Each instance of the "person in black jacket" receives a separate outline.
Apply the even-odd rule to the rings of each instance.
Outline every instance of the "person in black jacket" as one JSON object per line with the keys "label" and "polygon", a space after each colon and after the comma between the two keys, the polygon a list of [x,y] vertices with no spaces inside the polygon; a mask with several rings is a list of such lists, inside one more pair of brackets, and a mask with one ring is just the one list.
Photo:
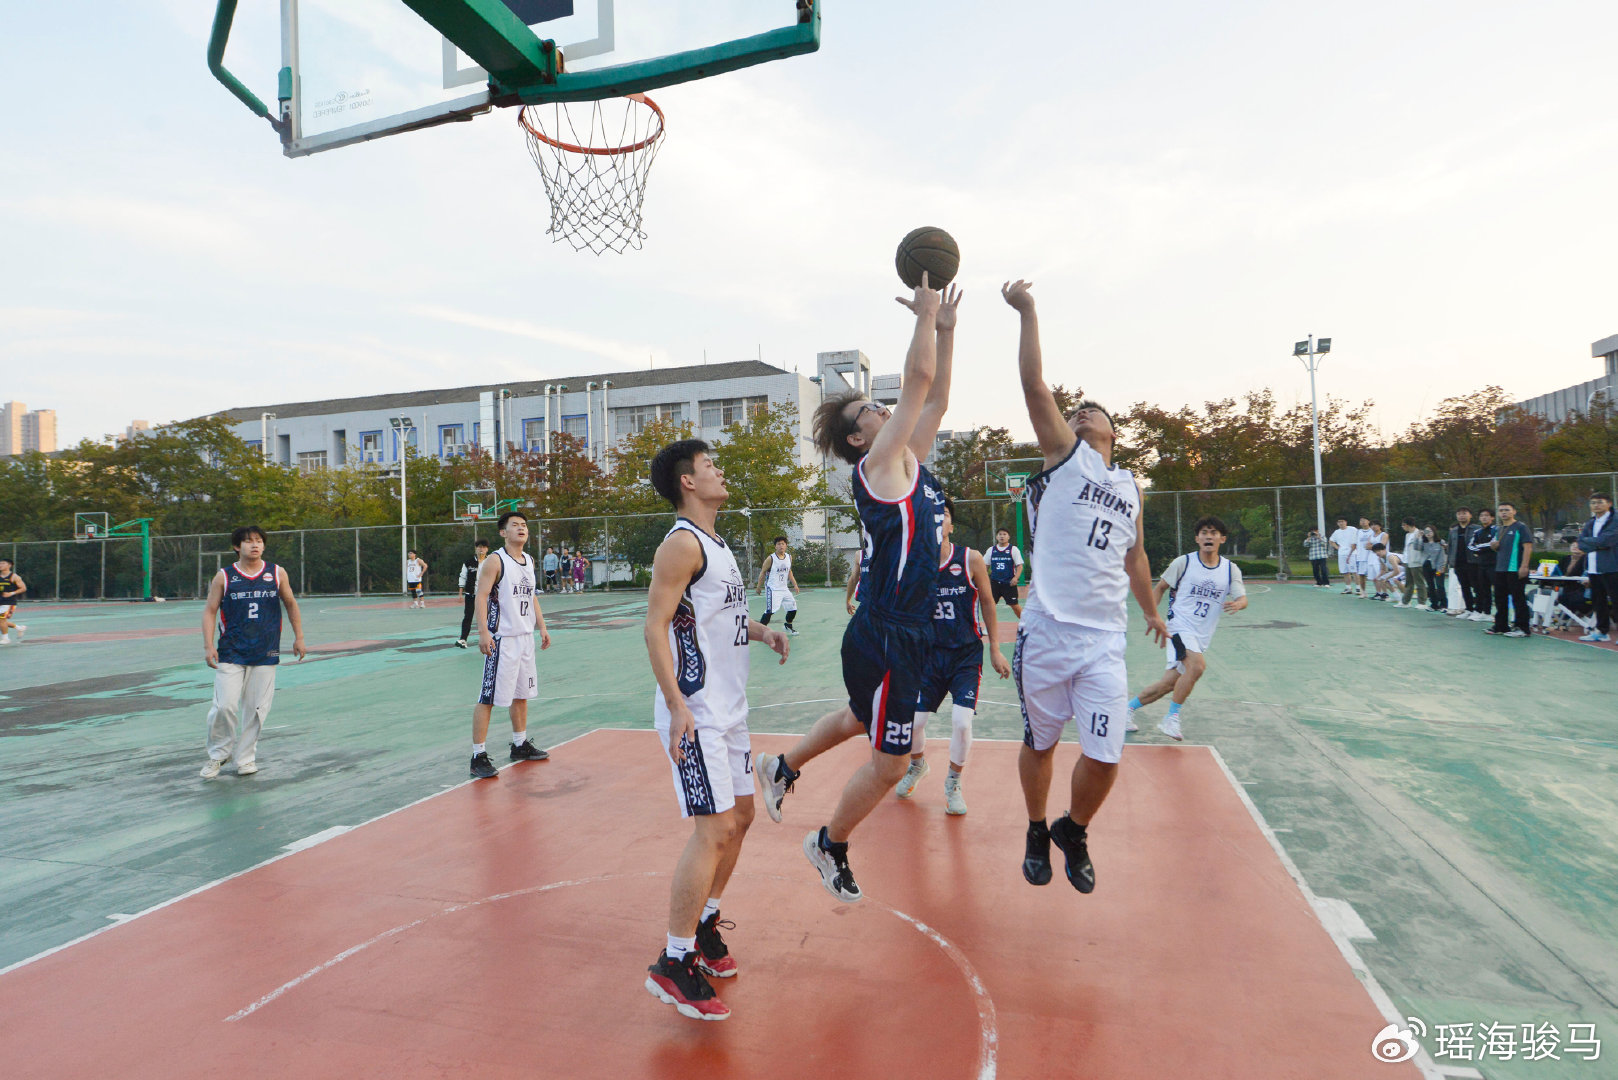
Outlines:
{"label": "person in black jacket", "polygon": [[1469,548],[1478,528],[1472,521],[1472,513],[1469,507],[1462,506],[1455,512],[1456,524],[1449,529],[1448,540],[1448,554],[1450,562],[1450,577],[1458,587],[1463,608],[1462,617],[1468,617],[1477,609],[1475,596],[1477,560]]}
{"label": "person in black jacket", "polygon": [[1611,496],[1606,493],[1592,493],[1589,502],[1592,518],[1584,527],[1572,551],[1585,555],[1583,572],[1589,582],[1588,591],[1594,609],[1596,624],[1594,629],[1579,640],[1591,642],[1609,641],[1611,606],[1618,601],[1618,515],[1614,515]]}
{"label": "person in black jacket", "polygon": [[1487,508],[1479,512],[1479,526],[1466,546],[1474,566],[1472,576],[1476,606],[1471,617],[1475,621],[1492,621],[1494,574],[1496,554],[1492,545],[1498,535],[1493,512]]}
{"label": "person in black jacket", "polygon": [[464,561],[460,570],[458,585],[464,601],[464,611],[459,638],[455,643],[458,648],[468,648],[467,641],[474,615],[476,582],[480,564],[489,552],[489,545],[487,541],[480,539],[475,542],[473,555]]}

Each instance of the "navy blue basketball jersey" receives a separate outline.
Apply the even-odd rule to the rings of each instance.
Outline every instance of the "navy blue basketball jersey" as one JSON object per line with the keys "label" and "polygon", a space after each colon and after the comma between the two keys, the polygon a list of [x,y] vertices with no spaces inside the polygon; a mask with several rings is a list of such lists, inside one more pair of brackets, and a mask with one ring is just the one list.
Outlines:
{"label": "navy blue basketball jersey", "polygon": [[971,578],[968,565],[969,549],[963,545],[956,544],[948,560],[938,570],[933,624],[935,645],[941,650],[981,643],[983,628],[979,620],[978,591]]}
{"label": "navy blue basketball jersey", "polygon": [[257,573],[248,576],[234,563],[225,568],[226,582],[220,609],[221,634],[218,649],[218,662],[251,666],[278,665],[282,615],[276,565],[265,562]]}
{"label": "navy blue basketball jersey", "polygon": [[854,469],[853,494],[860,521],[864,555],[869,564],[862,601],[874,613],[898,621],[925,625],[932,618],[944,506],[941,489],[926,468],[917,462],[917,474],[910,492],[896,501],[882,500],[871,493],[865,479],[863,459]]}
{"label": "navy blue basketball jersey", "polygon": [[986,553],[986,560],[991,582],[999,582],[1008,583],[1013,581],[1016,571],[1015,548],[1009,545],[1003,549],[992,545]]}

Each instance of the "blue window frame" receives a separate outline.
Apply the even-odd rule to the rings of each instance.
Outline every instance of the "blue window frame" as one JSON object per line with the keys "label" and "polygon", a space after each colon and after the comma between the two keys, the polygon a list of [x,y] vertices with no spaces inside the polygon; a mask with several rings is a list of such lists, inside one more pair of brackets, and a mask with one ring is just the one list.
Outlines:
{"label": "blue window frame", "polygon": [[545,422],[543,418],[527,418],[521,421],[522,444],[525,450],[543,450],[545,435]]}
{"label": "blue window frame", "polygon": [[439,439],[439,457],[448,457],[459,454],[459,446],[464,443],[464,424],[443,424],[438,427]]}
{"label": "blue window frame", "polygon": [[561,417],[561,431],[580,439],[584,449],[589,450],[588,427],[589,427],[587,414],[574,414]]}
{"label": "blue window frame", "polygon": [[358,445],[361,463],[380,463],[384,460],[383,456],[384,452],[383,430],[378,429],[369,431],[360,431]]}

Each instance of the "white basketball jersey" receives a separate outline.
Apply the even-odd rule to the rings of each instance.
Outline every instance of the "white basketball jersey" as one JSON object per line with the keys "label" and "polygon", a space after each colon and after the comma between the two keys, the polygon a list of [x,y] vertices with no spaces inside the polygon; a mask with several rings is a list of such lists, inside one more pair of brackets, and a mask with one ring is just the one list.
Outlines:
{"label": "white basketball jersey", "polygon": [[766,583],[768,588],[774,591],[784,591],[789,589],[789,576],[792,564],[792,559],[790,553],[783,557],[778,557],[772,552],[769,556],[769,569]]}
{"label": "white basketball jersey", "polygon": [[1099,453],[1081,439],[1066,459],[1027,481],[1026,496],[1035,567],[1027,608],[1061,622],[1108,631],[1127,632],[1126,598],[1130,592],[1124,557],[1136,541],[1140,493],[1129,469],[1108,466]]}
{"label": "white basketball jersey", "polygon": [[406,564],[406,579],[407,583],[420,583],[422,576],[420,560],[415,559],[409,559]]}
{"label": "white basketball jersey", "polygon": [[500,560],[501,576],[490,592],[488,607],[488,628],[496,639],[533,634],[537,621],[537,614],[534,607],[535,581],[533,559],[525,554],[523,562],[515,561],[502,546],[496,553]]}
{"label": "white basketball jersey", "polygon": [[[682,517],[668,535],[685,528],[698,538],[704,555],[704,567],[688,585],[670,624],[669,639],[675,661],[677,683],[699,724],[725,728],[746,721],[748,712],[746,688],[749,672],[749,617],[746,585],[729,546]],[[660,686],[655,693],[659,715],[666,715],[667,704]]]}
{"label": "white basketball jersey", "polygon": [[1225,600],[1245,596],[1245,589],[1240,572],[1228,559],[1221,557],[1216,567],[1208,568],[1197,553],[1193,552],[1175,560],[1163,574],[1162,580],[1170,586],[1168,612],[1166,620],[1170,633],[1192,634],[1204,648],[1210,641],[1219,622]]}

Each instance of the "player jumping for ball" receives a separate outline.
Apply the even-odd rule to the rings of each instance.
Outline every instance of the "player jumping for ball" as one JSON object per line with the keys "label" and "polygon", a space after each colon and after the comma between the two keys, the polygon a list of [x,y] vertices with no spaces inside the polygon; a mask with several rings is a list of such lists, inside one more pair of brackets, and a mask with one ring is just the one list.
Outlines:
{"label": "player jumping for ball", "polygon": [[932,651],[932,624],[944,510],[940,485],[920,462],[931,450],[948,402],[954,332],[961,293],[951,286],[946,297],[928,287],[925,275],[911,298],[898,300],[916,316],[899,401],[892,411],[854,391],[828,398],[816,411],[813,430],[817,447],[854,465],[853,490],[869,572],[861,591],[862,601],[847,626],[842,643],[842,664],[849,705],[820,718],[804,738],[781,756],[760,755],[758,774],[767,813],[780,822],[782,799],[809,760],[865,730],[872,741],[871,758],[848,780],[829,823],[805,837],[803,850],[834,897],[852,903],[863,896],[848,862],[848,841],[853,830],[903,777],[912,750],[919,685]]}
{"label": "player jumping for ball", "polygon": [[[1156,609],[1141,523],[1142,495],[1130,471],[1112,464],[1115,432],[1109,413],[1092,401],[1081,402],[1065,419],[1043,377],[1037,318],[1030,283],[1020,280],[1003,286],[1003,299],[1020,314],[1019,368],[1030,419],[1044,459],[1044,469],[1028,481],[1026,495],[1031,535],[1037,530],[1039,566],[1019,628],[1013,662],[1025,727],[1018,771],[1029,816],[1022,874],[1034,886],[1051,881],[1050,843],[1054,840],[1065,854],[1067,880],[1082,894],[1093,891],[1096,877],[1087,846],[1087,829],[1115,781],[1124,740],[1128,692],[1125,659],[1128,595],[1133,594],[1160,645],[1167,630]],[[1077,722],[1082,753],[1072,773],[1070,810],[1047,827],[1046,812],[1055,746],[1069,718]]]}
{"label": "player jumping for ball", "polygon": [[1171,693],[1171,705],[1158,730],[1172,739],[1181,740],[1180,711],[1206,668],[1205,656],[1222,614],[1243,610],[1248,603],[1241,571],[1219,552],[1220,546],[1228,537],[1228,529],[1218,517],[1204,517],[1193,526],[1198,549],[1173,561],[1157,583],[1154,599],[1160,602],[1165,593],[1169,596],[1167,666],[1164,676],[1129,702],[1130,716],[1125,730],[1136,731],[1132,712]]}
{"label": "player jumping for ball", "polygon": [[764,642],[786,661],[789,651],[788,636],[749,618],[746,586],[730,546],[715,534],[717,512],[728,496],[723,475],[703,440],[687,439],[666,446],[651,463],[651,483],[679,515],[654,556],[644,637],[655,681],[654,723],[671,763],[681,815],[693,821],[693,831],[676,868],[671,891],[666,948],[648,970],[646,988],[693,1020],[723,1020],[731,1014],[704,976],[733,977],[738,969],[720,933],[719,903],[755,813],[746,691],[750,641]]}

